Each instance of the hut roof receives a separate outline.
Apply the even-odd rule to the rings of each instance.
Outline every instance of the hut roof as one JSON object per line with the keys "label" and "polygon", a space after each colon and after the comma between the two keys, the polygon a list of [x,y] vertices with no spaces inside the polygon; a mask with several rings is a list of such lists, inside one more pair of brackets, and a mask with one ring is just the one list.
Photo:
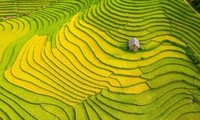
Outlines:
{"label": "hut roof", "polygon": [[131,46],[135,44],[138,48],[140,48],[140,44],[138,40],[135,38],[131,38],[133,39],[129,40],[129,46]]}

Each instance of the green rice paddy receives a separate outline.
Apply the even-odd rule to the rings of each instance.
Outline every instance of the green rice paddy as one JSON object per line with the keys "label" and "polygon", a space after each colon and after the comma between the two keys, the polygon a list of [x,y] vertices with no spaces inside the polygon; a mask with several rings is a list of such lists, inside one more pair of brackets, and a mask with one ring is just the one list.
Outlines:
{"label": "green rice paddy", "polygon": [[[0,0],[0,110],[0,120],[19,120],[23,119],[28,120],[36,119],[43,120],[66,120],[70,119],[75,120],[113,120],[117,119],[124,120],[196,120],[200,119],[200,15],[195,12],[184,0],[39,0]],[[128,41],[132,38],[137,38],[140,42],[141,48],[135,53],[128,50]]]}

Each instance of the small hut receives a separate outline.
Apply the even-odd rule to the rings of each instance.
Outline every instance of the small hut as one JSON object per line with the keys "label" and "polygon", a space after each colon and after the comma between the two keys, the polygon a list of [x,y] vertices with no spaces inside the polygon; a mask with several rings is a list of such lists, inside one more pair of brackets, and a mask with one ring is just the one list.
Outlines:
{"label": "small hut", "polygon": [[129,50],[131,51],[138,52],[136,51],[140,48],[140,44],[139,41],[135,38],[131,38],[133,39],[129,40],[129,44],[128,47],[129,45]]}

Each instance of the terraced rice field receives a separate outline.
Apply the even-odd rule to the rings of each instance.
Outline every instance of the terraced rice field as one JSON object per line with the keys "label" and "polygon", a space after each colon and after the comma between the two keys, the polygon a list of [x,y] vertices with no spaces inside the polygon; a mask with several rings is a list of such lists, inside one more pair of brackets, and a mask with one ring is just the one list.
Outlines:
{"label": "terraced rice field", "polygon": [[[107,120],[115,119],[126,120],[196,120],[200,119],[200,15],[193,11],[184,0],[61,0],[57,1],[49,0],[38,1],[32,2],[28,0],[18,0],[22,6],[17,12],[21,13],[30,11],[34,8],[39,8],[27,15],[17,16],[16,11],[12,9],[14,0],[0,0],[0,16],[4,17],[13,14],[17,17],[0,22],[0,120],[18,120],[22,119],[29,120],[35,119],[44,120],[59,120],[75,119],[88,120],[86,119],[96,120],[100,119]],[[137,38],[141,44],[139,51],[135,53],[128,50],[128,41],[133,37]],[[52,5],[43,7],[44,3]]]}
{"label": "terraced rice field", "polygon": [[53,4],[55,4],[59,1],[55,0],[44,0],[40,1],[36,0],[0,0],[0,21],[3,21],[9,18],[14,18],[26,15],[29,15],[39,11],[42,10],[42,9],[52,5]]}

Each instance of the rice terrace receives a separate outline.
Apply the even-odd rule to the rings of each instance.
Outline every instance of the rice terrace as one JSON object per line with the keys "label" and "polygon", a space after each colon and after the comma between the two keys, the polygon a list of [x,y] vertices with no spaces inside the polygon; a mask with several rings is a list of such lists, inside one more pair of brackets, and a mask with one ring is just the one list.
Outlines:
{"label": "rice terrace", "polygon": [[178,120],[200,120],[200,16],[199,12],[200,6],[200,0],[90,0],[0,0],[0,120],[69,120]]}

